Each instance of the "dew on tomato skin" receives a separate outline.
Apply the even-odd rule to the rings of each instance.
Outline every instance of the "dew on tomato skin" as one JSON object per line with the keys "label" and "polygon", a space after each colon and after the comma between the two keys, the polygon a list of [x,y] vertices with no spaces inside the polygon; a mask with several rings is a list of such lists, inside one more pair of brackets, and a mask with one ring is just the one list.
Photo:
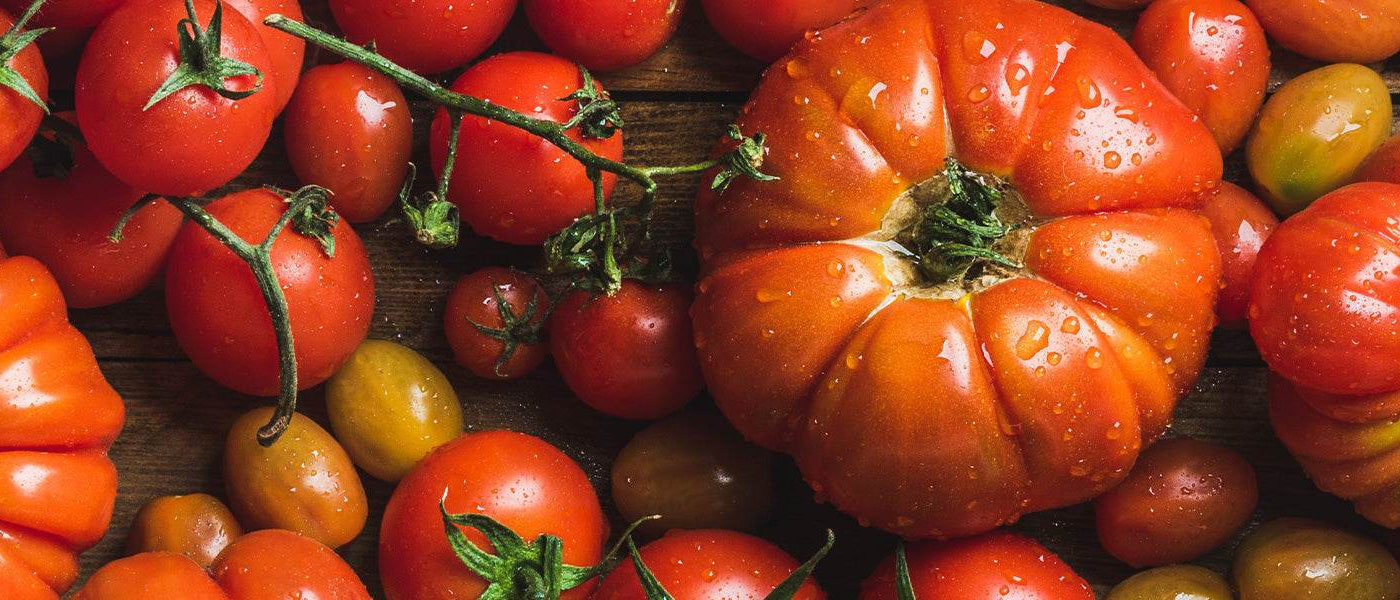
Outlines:
{"label": "dew on tomato skin", "polygon": [[801,59],[790,59],[785,66],[785,71],[792,79],[803,79],[809,75],[810,71],[805,62]]}
{"label": "dew on tomato skin", "polygon": [[1018,63],[1010,65],[1005,74],[1005,77],[1008,88],[1013,96],[1017,95],[1029,85],[1030,71],[1024,66]]}
{"label": "dew on tomato skin", "polygon": [[1102,351],[1096,347],[1092,347],[1085,353],[1085,363],[1088,368],[1093,369],[1098,369],[1102,367],[1104,363],[1104,357]]}
{"label": "dew on tomato skin", "polygon": [[1121,156],[1118,152],[1112,151],[1104,153],[1103,160],[1104,166],[1109,169],[1115,169],[1119,167],[1122,161]]}
{"label": "dew on tomato skin", "polygon": [[981,33],[974,31],[969,31],[964,35],[963,42],[964,57],[972,64],[979,64],[984,62],[994,54],[996,50],[996,46]]}
{"label": "dew on tomato skin", "polygon": [[1042,321],[1033,319],[1028,322],[1025,330],[1016,343],[1015,348],[1016,355],[1023,360],[1029,360],[1049,345],[1049,338],[1050,330]]}
{"label": "dew on tomato skin", "polygon": [[967,95],[968,102],[979,103],[985,101],[990,97],[991,93],[990,89],[985,85],[980,84],[970,89]]}

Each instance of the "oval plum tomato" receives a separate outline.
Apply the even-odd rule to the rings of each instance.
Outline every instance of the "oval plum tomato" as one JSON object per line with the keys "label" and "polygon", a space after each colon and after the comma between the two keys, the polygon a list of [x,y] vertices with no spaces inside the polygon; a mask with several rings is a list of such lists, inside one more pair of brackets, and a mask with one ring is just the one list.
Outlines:
{"label": "oval plum tomato", "polygon": [[1234,561],[1233,575],[1240,600],[1301,600],[1319,598],[1393,600],[1400,598],[1400,567],[1393,556],[1380,544],[1356,534],[1307,519],[1286,518],[1267,523],[1250,533],[1237,548]]}
{"label": "oval plum tomato", "polygon": [[[60,29],[90,29],[95,27],[108,15],[128,0],[47,0],[32,23],[41,27],[54,27]],[[34,0],[0,0],[0,7],[14,15],[21,14]]]}
{"label": "oval plum tomato", "polygon": [[1390,0],[1245,0],[1257,15],[1271,38],[1282,46],[1305,56],[1324,62],[1368,63],[1381,61],[1400,50],[1400,7]]}
{"label": "oval plum tomato", "polygon": [[274,114],[280,113],[287,104],[298,84],[304,61],[305,43],[302,39],[265,25],[262,20],[271,15],[278,14],[297,21],[305,20],[299,0],[222,0],[229,7],[235,9],[257,28],[270,58],[271,70],[263,74],[275,84],[270,88],[276,99]]}
{"label": "oval plum tomato", "polygon": [[[189,18],[182,0],[128,0],[97,28],[84,51],[76,79],[75,102],[80,127],[93,154],[114,176],[136,189],[169,196],[195,196],[221,186],[241,174],[263,148],[278,108],[273,64],[257,28],[235,9],[222,11],[221,56],[251,65],[265,75],[262,90],[240,100],[227,99],[201,84],[186,86],[147,108],[149,102],[178,66],[179,21]],[[238,93],[253,90],[257,80],[251,74],[223,79],[223,86]],[[214,0],[196,0],[194,4],[200,27],[206,31],[215,11]]]}
{"label": "oval plum tomato", "polygon": [[228,597],[200,566],[188,557],[170,552],[149,552],[116,560],[98,569],[74,597],[74,600],[142,600],[146,598],[178,598],[182,600],[228,600]]}
{"label": "oval plum tomato", "polygon": [[[8,167],[27,147],[38,130],[46,109],[14,87],[0,83],[0,170]],[[0,68],[18,75],[43,104],[48,102],[49,76],[39,49],[33,43],[29,43]],[[5,36],[15,25],[17,18],[0,9],[0,36]],[[24,40],[13,36],[0,37],[0,50],[11,50],[10,46],[22,44]]]}
{"label": "oval plum tomato", "polygon": [[1143,571],[1121,582],[1111,590],[1105,600],[1234,600],[1228,582],[1218,574],[1202,567],[1191,565],[1174,565]]}
{"label": "oval plum tomato", "polygon": [[823,28],[836,23],[874,2],[874,0],[829,0],[817,2],[809,0],[770,0],[758,3],[747,0],[701,0],[704,11],[710,23],[724,40],[745,54],[766,63],[773,62],[785,54],[806,32]]}
{"label": "oval plum tomato", "polygon": [[[233,252],[195,224],[186,224],[176,238],[166,269],[166,304],[175,338],[200,370],[225,387],[250,395],[271,396],[278,394],[279,370],[278,352],[272,322],[252,271]],[[279,236],[271,251],[275,271],[287,298],[301,390],[320,384],[336,372],[367,335],[375,302],[374,282],[365,248],[349,225],[340,220],[331,230],[335,243],[335,257],[328,257],[316,241],[290,229]],[[287,206],[282,196],[262,188],[232,194],[205,206],[207,211],[246,241],[261,242]]]}
{"label": "oval plum tomato", "polygon": [[1286,216],[1297,212],[1319,197],[1351,181],[1357,168],[1389,135],[1392,119],[1392,108],[1388,87],[1378,74],[1367,67],[1351,64],[1336,64],[1309,71],[1286,83],[1268,100],[1248,141],[1246,152],[1247,165],[1262,194],[1278,213]]}
{"label": "oval plum tomato", "polygon": [[1201,118],[1212,133],[1224,154],[1234,151],[1245,138],[1263,102],[1271,66],[1270,53],[1263,29],[1248,8],[1237,0],[1157,0],[1140,16],[1132,38],[1132,45],[1147,66],[1153,70],[1171,92]]}
{"label": "oval plum tomato", "polygon": [[562,301],[551,316],[549,327],[550,347],[556,365],[567,386],[585,403],[597,410],[620,418],[644,420],[656,419],[674,412],[692,400],[703,387],[688,310],[692,299],[690,289],[677,285],[654,285],[625,280],[620,289],[614,296],[601,296],[588,291],[575,291]]}
{"label": "oval plum tomato", "polygon": [[[973,600],[1092,600],[1095,596],[1089,585],[1058,557],[1032,539],[1005,530],[975,537],[939,543],[929,542],[911,545],[906,552],[912,588],[917,598]],[[895,600],[899,598],[896,575],[896,558],[892,556],[884,561],[862,585],[861,600]]]}
{"label": "oval plum tomato", "polygon": [[590,70],[611,71],[626,68],[644,61],[665,45],[676,31],[684,6],[684,0],[530,0],[523,0],[524,9],[534,31],[554,53],[579,63]]}
{"label": "oval plum tomato", "polygon": [[[593,185],[584,166],[553,144],[524,131],[480,117],[466,116],[461,123],[458,155],[449,187],[449,199],[459,207],[462,218],[476,232],[503,242],[535,246],[594,208]],[[468,69],[452,84],[452,91],[481,98],[534,117],[565,124],[577,113],[577,101],[561,100],[584,85],[578,66],[561,58],[533,52],[514,52],[494,56]],[[451,120],[443,109],[433,119],[430,135],[431,161],[436,172],[441,173],[446,162]],[[606,139],[586,139],[577,127],[567,133],[597,155],[620,161],[624,147],[621,131]],[[611,194],[617,176],[604,174],[604,195]]]}
{"label": "oval plum tomato", "polygon": [[452,0],[330,0],[329,5],[337,23],[351,41],[361,44],[373,41],[380,53],[401,66],[423,74],[435,74],[461,66],[481,55],[501,34],[515,11],[517,0],[478,0],[466,3]]}
{"label": "oval plum tomato", "polygon": [[1255,261],[1264,242],[1278,225],[1278,219],[1264,203],[1248,191],[1230,183],[1224,183],[1219,194],[1207,201],[1201,208],[1201,214],[1208,219],[1221,255],[1223,286],[1216,307],[1218,326],[1232,328],[1246,327],[1247,308]]}
{"label": "oval plum tomato", "polygon": [[286,110],[284,120],[284,136],[289,162],[302,183],[320,185],[333,191],[331,203],[341,216],[353,223],[374,221],[396,200],[407,172],[411,151],[412,124],[407,102],[398,86],[389,78],[356,63],[345,63],[321,65],[307,71]]}
{"label": "oval plum tomato", "polygon": [[543,338],[544,321],[550,310],[550,301],[535,277],[511,269],[496,267],[487,267],[462,277],[450,293],[444,315],[445,332],[457,363],[478,376],[489,379],[512,379],[520,377],[535,369],[547,357],[549,349]]}
{"label": "oval plum tomato", "polygon": [[[586,474],[572,459],[544,441],[529,435],[506,431],[469,433],[435,450],[398,484],[386,508],[380,531],[379,564],[387,600],[440,600],[479,597],[490,583],[473,572],[455,554],[444,531],[440,502],[451,513],[472,512],[489,516],[533,543],[541,534],[552,534],[563,542],[563,563],[588,568],[601,560],[609,529],[595,492]],[[583,585],[564,592],[563,600],[580,600],[588,597],[591,585]],[[480,547],[487,539],[477,531],[463,529],[469,541]],[[514,571],[497,585],[508,588],[518,585]]]}
{"label": "oval plum tomato", "polygon": [[[733,598],[765,598],[800,566],[799,562],[777,546],[763,539],[739,532],[722,530],[673,530],[661,538],[642,547],[639,554],[643,562],[672,597],[690,600],[719,600]],[[625,560],[602,580],[591,600],[644,600],[648,599],[632,561]],[[821,600],[827,596],[815,582],[809,580],[791,597],[797,600]]]}
{"label": "oval plum tomato", "polygon": [[1229,449],[1200,441],[1179,438],[1162,441],[1145,450],[1127,478],[1117,486],[1095,500],[1097,534],[1101,544],[1112,556],[1134,567],[1157,566],[1190,561],[1221,545],[1246,524],[1258,502],[1258,486],[1253,468],[1241,455]]}
{"label": "oval plum tomato", "polygon": [[125,301],[149,286],[157,275],[184,218],[178,209],[165,202],[153,202],[136,214],[123,230],[123,241],[114,244],[108,237],[123,214],[143,196],[111,175],[79,141],[62,137],[51,148],[55,153],[71,155],[71,165],[61,165],[62,157],[40,160],[37,165],[29,156],[20,156],[11,167],[0,174],[0,234],[13,253],[35,257],[53,272],[73,308],[93,308]]}
{"label": "oval plum tomato", "polygon": [[146,503],[138,512],[128,533],[126,549],[128,554],[162,551],[185,555],[202,567],[208,568],[228,545],[243,535],[243,529],[227,506],[212,496],[200,493],[191,495],[158,497]]}
{"label": "oval plum tomato", "polygon": [[1400,136],[1396,136],[1384,143],[1371,154],[1358,170],[1356,176],[1356,181],[1367,181],[1386,182],[1400,184]]}
{"label": "oval plum tomato", "polygon": [[240,522],[252,529],[280,528],[295,531],[332,547],[339,547],[353,540],[363,530],[368,511],[366,495],[357,472],[346,452],[332,436],[311,419],[295,413],[283,437],[269,447],[259,444],[257,430],[272,417],[271,407],[251,410],[237,420],[227,435],[223,458],[223,475],[230,504]]}

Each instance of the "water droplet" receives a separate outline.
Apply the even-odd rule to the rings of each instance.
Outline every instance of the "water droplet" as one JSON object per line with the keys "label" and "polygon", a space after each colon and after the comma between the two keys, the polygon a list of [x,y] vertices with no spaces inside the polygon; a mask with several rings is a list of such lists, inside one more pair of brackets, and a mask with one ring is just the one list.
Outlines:
{"label": "water droplet", "polygon": [[980,84],[970,89],[967,95],[968,100],[973,103],[979,103],[988,99],[991,93],[990,89],[985,85]]}
{"label": "water droplet", "polygon": [[1086,352],[1085,359],[1086,366],[1091,369],[1098,369],[1102,367],[1104,362],[1104,357],[1102,351],[1095,347],[1090,349]]}
{"label": "water droplet", "polygon": [[1103,100],[1101,92],[1096,84],[1086,76],[1080,76],[1077,80],[1077,85],[1079,93],[1080,105],[1085,108],[1095,108],[1101,105]]}
{"label": "water droplet", "polygon": [[996,47],[993,43],[980,33],[975,31],[969,31],[964,35],[963,44],[964,55],[967,60],[973,64],[980,64],[992,56],[996,52]]}
{"label": "water droplet", "polygon": [[806,77],[810,74],[810,70],[804,61],[800,59],[791,59],[786,63],[785,68],[787,74],[794,79],[801,79]]}
{"label": "water droplet", "polygon": [[1016,343],[1015,350],[1017,356],[1023,360],[1029,360],[1048,346],[1050,330],[1043,322],[1036,320],[1030,320],[1027,324],[1026,329]]}
{"label": "water droplet", "polygon": [[1012,95],[1017,95],[1029,85],[1030,71],[1024,66],[1020,64],[1012,64],[1007,70],[1005,76],[1008,87]]}
{"label": "water droplet", "polygon": [[1105,167],[1109,169],[1117,169],[1121,164],[1122,160],[1120,154],[1114,151],[1108,151],[1103,158]]}

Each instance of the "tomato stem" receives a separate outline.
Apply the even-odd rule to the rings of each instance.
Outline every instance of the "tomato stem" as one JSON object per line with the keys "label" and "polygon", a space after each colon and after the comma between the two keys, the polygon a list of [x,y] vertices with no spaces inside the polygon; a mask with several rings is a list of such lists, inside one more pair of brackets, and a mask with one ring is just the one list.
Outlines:
{"label": "tomato stem", "polygon": [[7,87],[42,108],[46,114],[50,111],[47,104],[33,88],[10,64],[21,52],[41,36],[54,28],[43,28],[25,31],[24,28],[42,6],[46,0],[34,0],[7,31],[0,38],[0,86]]}
{"label": "tomato stem", "polygon": [[[222,56],[221,47],[223,12],[223,0],[215,0],[215,10],[207,28],[201,27],[192,0],[184,0],[188,17],[177,22],[180,62],[176,68],[151,97],[142,110],[147,110],[178,91],[193,85],[202,85],[221,96],[231,100],[237,100],[251,96],[262,89],[264,77],[260,70],[248,63]],[[251,75],[256,77],[254,87],[243,90],[230,89],[226,84],[226,79]]]}
{"label": "tomato stem", "polygon": [[902,541],[896,546],[895,557],[896,585],[899,600],[916,600],[916,598],[908,565],[905,545]]}
{"label": "tomato stem", "polygon": [[1003,196],[999,181],[987,179],[950,158],[947,162],[944,173],[948,190],[947,198],[942,202],[925,206],[918,220],[900,234],[900,239],[916,257],[919,272],[930,281],[941,283],[964,277],[975,266],[985,263],[1012,269],[1021,266],[997,250],[997,243],[1013,230],[1001,221],[996,212]]}

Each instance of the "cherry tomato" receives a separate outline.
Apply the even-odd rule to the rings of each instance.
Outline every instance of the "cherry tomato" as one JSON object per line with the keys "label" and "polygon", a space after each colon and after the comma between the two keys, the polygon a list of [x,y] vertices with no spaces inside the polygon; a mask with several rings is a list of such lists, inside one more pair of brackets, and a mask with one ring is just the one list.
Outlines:
{"label": "cherry tomato", "polygon": [[1286,48],[1320,61],[1362,63],[1378,62],[1400,51],[1400,6],[1389,0],[1246,0],[1262,22],[1270,38]]}
{"label": "cherry tomato", "polygon": [[1174,565],[1143,571],[1121,582],[1110,591],[1106,600],[1234,600],[1228,582],[1218,574],[1202,567],[1190,565]]}
{"label": "cherry tomato", "polygon": [[1131,42],[1138,54],[1177,98],[1200,117],[1213,134],[1223,153],[1230,154],[1243,141],[1262,105],[1271,67],[1270,54],[1263,29],[1248,8],[1237,0],[1157,0],[1140,16]]}
{"label": "cherry tomato", "polygon": [[444,315],[446,337],[453,350],[456,362],[480,377],[491,379],[514,379],[533,371],[547,356],[549,350],[543,339],[542,326],[550,306],[549,299],[535,278],[514,270],[496,267],[488,267],[462,277],[450,293]]}
{"label": "cherry tomato", "polygon": [[429,361],[409,348],[388,341],[368,340],[357,349],[346,364],[326,385],[326,403],[333,430],[355,464],[374,477],[389,482],[397,482],[435,448],[460,436],[465,428],[459,399],[447,378]]}
{"label": "cherry tomato", "polygon": [[1231,183],[1224,183],[1219,194],[1201,206],[1201,213],[1208,219],[1221,255],[1223,285],[1216,308],[1219,327],[1240,328],[1246,325],[1248,299],[1256,258],[1264,242],[1278,225],[1278,219],[1266,205],[1251,193]]}
{"label": "cherry tomato", "polygon": [[627,280],[614,296],[600,296],[587,291],[574,292],[563,300],[552,315],[549,326],[551,354],[566,384],[583,402],[604,413],[621,418],[644,420],[656,419],[674,412],[692,400],[703,387],[688,311],[692,298],[689,289],[678,285],[653,285]]}
{"label": "cherry tomato", "polygon": [[1356,181],[1374,181],[1400,184],[1400,136],[1396,136],[1384,143],[1372,153],[1357,171]]}
{"label": "cherry tomato", "polygon": [[223,464],[223,474],[230,505],[241,523],[252,529],[280,528],[295,531],[332,547],[339,547],[354,539],[364,527],[368,510],[366,496],[357,472],[344,450],[330,434],[309,418],[295,413],[284,435],[270,447],[264,447],[257,440],[257,430],[271,418],[273,408],[259,408],[245,414],[233,425],[226,439]]}
{"label": "cherry tomato", "polygon": [[[90,29],[97,26],[102,20],[127,0],[47,0],[32,22],[35,26],[63,29]],[[0,0],[0,7],[15,15],[21,14],[34,0]]]}
{"label": "cherry tomato", "polygon": [[1245,150],[1249,170],[1263,195],[1279,214],[1290,215],[1301,210],[1317,198],[1349,182],[1360,165],[1388,136],[1392,120],[1392,110],[1388,87],[1376,72],[1360,65],[1336,64],[1310,71],[1286,83],[1266,103]]}
{"label": "cherry tomato", "polygon": [[290,531],[264,530],[247,534],[230,546],[219,558],[211,570],[214,578],[232,600],[281,600],[292,599],[371,600],[369,593],[352,568],[331,549],[309,538]]}
{"label": "cherry tomato", "polygon": [[[263,297],[248,265],[196,224],[186,224],[175,240],[166,269],[166,304],[175,338],[200,370],[222,385],[249,395],[272,396],[278,394],[279,363],[274,331]],[[332,376],[367,336],[374,306],[374,282],[365,248],[350,226],[341,221],[331,229],[335,242],[335,257],[327,257],[319,243],[289,228],[278,237],[271,252],[274,268],[288,301],[301,389],[311,388]],[[245,240],[260,243],[285,210],[285,199],[263,188],[231,194],[206,206],[206,210]]]}
{"label": "cherry tomato", "polygon": [[[37,131],[45,113],[44,109],[9,86],[0,85],[0,170],[8,167],[26,148]],[[31,43],[22,49],[4,65],[19,75],[43,101],[48,102],[49,76],[39,49]],[[15,17],[0,9],[0,35],[10,30],[15,23]]]}
{"label": "cherry tomato", "polygon": [[743,440],[721,416],[711,410],[689,409],[658,422],[641,431],[625,446],[612,465],[612,493],[618,511],[628,523],[651,515],[661,515],[662,519],[645,522],[639,530],[644,534],[654,536],[671,529],[713,529],[750,530],[765,522],[772,514],[776,492],[773,480],[772,454]]}
{"label": "cherry tomato", "polygon": [[1089,4],[1100,7],[1116,10],[1133,10],[1142,8],[1147,6],[1155,0],[1086,0]]}
{"label": "cherry tomato", "polygon": [[492,44],[505,28],[516,8],[517,0],[477,0],[470,2],[447,0],[330,0],[329,5],[337,23],[351,41],[362,44],[373,41],[380,53],[402,66],[424,74],[440,73],[465,64],[480,55]]}
{"label": "cherry tomato", "polygon": [[1128,477],[1116,487],[1095,500],[1097,533],[1101,544],[1112,556],[1134,567],[1155,566],[1190,561],[1221,545],[1246,524],[1258,502],[1258,487],[1253,467],[1233,450],[1196,440],[1178,438],[1159,442],[1144,451]]}
{"label": "cherry tomato", "polygon": [[656,53],[675,34],[684,6],[684,0],[541,0],[523,0],[525,12],[535,32],[554,53],[579,63],[590,70],[611,71],[626,68],[640,63]]}
{"label": "cherry tomato", "polygon": [[406,174],[411,152],[412,123],[407,102],[398,86],[389,78],[354,62],[316,66],[306,72],[285,113],[284,136],[289,161],[302,183],[320,185],[334,191],[331,201],[337,212],[352,223],[374,221],[396,200]]}
{"label": "cherry tomato", "polygon": [[[187,86],[146,109],[147,103],[178,66],[178,24],[189,17],[181,0],[128,0],[101,23],[89,41],[78,69],[75,97],[79,125],[93,154],[113,175],[135,189],[171,196],[196,196],[227,183],[247,168],[262,149],[278,107],[272,60],[263,43],[259,29],[235,9],[222,12],[221,56],[250,64],[266,75],[262,90],[240,100],[226,99],[202,85]],[[215,10],[214,0],[197,0],[194,5],[201,27],[206,29]],[[257,81],[252,75],[226,79],[224,83],[230,90],[249,91]]]}
{"label": "cherry tomato", "polygon": [[1239,600],[1299,600],[1319,598],[1385,600],[1400,598],[1400,566],[1387,550],[1375,542],[1350,532],[1306,519],[1284,518],[1263,525],[1246,536],[1236,551],[1233,572]]}
{"label": "cherry tomato", "polygon": [[130,554],[163,551],[187,556],[205,569],[210,567],[225,548],[243,535],[243,529],[227,506],[212,496],[203,493],[180,496],[165,496],[152,499],[139,510],[128,533],[126,552]]}
{"label": "cherry tomato", "polygon": [[[923,543],[912,545],[906,551],[913,591],[918,598],[972,600],[1092,600],[1095,596],[1087,583],[1055,555],[1030,538],[1006,531],[999,531],[974,537],[939,543]],[[899,598],[895,574],[895,558],[891,556],[884,561],[862,586],[861,600],[893,600]]]}
{"label": "cherry tomato", "polygon": [[[466,116],[460,129],[459,151],[450,183],[449,199],[460,208],[462,219],[476,232],[509,244],[536,245],[594,208],[593,185],[584,166],[551,143],[516,128],[479,117]],[[558,57],[532,52],[513,52],[494,56],[468,69],[452,84],[453,91],[478,97],[537,118],[563,123],[575,116],[577,102],[563,99],[583,85],[578,66]],[[439,110],[430,129],[430,148],[433,167],[440,174],[446,162],[450,124],[446,111]],[[586,139],[576,127],[567,134],[595,153],[615,161],[622,157],[623,141],[621,131],[606,139]],[[604,174],[604,194],[610,194],[617,177]]]}
{"label": "cherry tomato", "polygon": [[227,596],[199,565],[186,556],[167,552],[150,552],[124,558],[109,563],[96,571],[75,596],[73,600],[144,600],[150,598],[178,598],[182,600],[229,600]]}
{"label": "cherry tomato", "polygon": [[874,2],[874,0],[831,0],[816,2],[809,0],[770,0],[758,3],[747,0],[701,0],[704,11],[710,23],[724,40],[747,55],[764,62],[773,62],[785,54],[806,32],[823,28],[838,22]]}
{"label": "cherry tomato", "polygon": [[300,22],[304,20],[300,0],[223,0],[228,7],[236,10],[258,29],[270,59],[271,70],[263,74],[274,83],[272,89],[276,99],[274,114],[282,111],[297,88],[304,61],[305,43],[302,39],[265,25],[262,20],[275,13]]}
{"label": "cherry tomato", "polygon": [[[727,530],[674,530],[641,548],[640,555],[644,563],[672,596],[689,600],[719,600],[733,598],[765,598],[800,566],[799,562],[774,544],[752,535]],[[624,561],[605,577],[594,594],[591,600],[643,600],[647,599],[632,561]],[[816,583],[808,580],[792,598],[799,600],[822,600],[827,596]]]}

